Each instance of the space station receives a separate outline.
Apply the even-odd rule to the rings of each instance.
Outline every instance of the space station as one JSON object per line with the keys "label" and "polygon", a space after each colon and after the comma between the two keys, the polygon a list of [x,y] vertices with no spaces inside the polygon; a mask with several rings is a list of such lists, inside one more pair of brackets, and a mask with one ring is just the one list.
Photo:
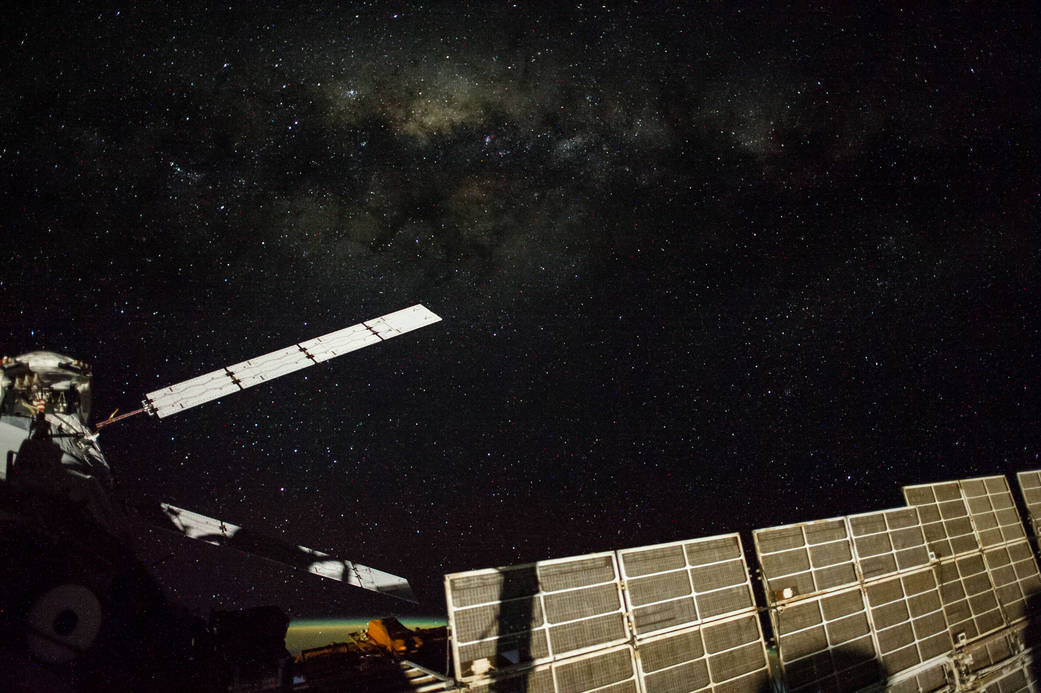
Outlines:
{"label": "space station", "polygon": [[534,693],[645,693],[803,691],[1035,691],[1039,686],[1041,577],[1037,554],[1041,514],[1041,470],[1020,471],[1013,482],[1000,475],[905,486],[903,507],[672,542],[444,575],[446,628],[409,630],[392,618],[376,619],[349,640],[289,656],[284,644],[289,619],[276,607],[210,614],[209,620],[186,618],[167,603],[149,567],[140,560],[126,527],[145,521],[176,535],[233,549],[385,596],[386,600],[415,600],[407,579],[309,548],[273,541],[262,533],[165,503],[136,507],[114,496],[113,472],[98,445],[99,431],[131,415],[146,414],[160,419],[441,321],[435,313],[419,304],[146,394],[139,409],[91,425],[91,372],[88,364],[51,352],[33,352],[0,361],[0,552],[0,687],[4,690],[313,691],[464,691]]}

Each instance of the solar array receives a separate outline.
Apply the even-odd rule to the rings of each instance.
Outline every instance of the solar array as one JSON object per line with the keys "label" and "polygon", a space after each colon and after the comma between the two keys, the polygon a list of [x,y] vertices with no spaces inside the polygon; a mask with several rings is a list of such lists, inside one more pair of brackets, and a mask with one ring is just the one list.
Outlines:
{"label": "solar array", "polygon": [[164,521],[156,525],[174,531],[186,537],[215,545],[239,549],[255,556],[290,566],[323,577],[409,601],[416,601],[410,586],[406,579],[362,564],[337,558],[317,550],[263,536],[243,529],[239,526],[168,504],[160,502],[159,510]]}
{"label": "solar array", "polygon": [[440,321],[440,317],[422,305],[418,304],[370,320],[205,374],[190,379],[147,394],[143,402],[143,410],[162,418],[282,376]]}
{"label": "solar array", "polygon": [[[754,530],[752,536],[763,592],[753,589],[741,537],[737,533],[446,576],[445,585],[457,680],[470,690],[545,693],[595,691],[646,693],[710,691],[859,691],[1038,691],[1034,650],[1041,642],[1029,603],[1041,592],[1041,578],[1034,550],[1005,476],[991,476],[903,487],[905,507]],[[1041,473],[1041,469],[1017,475],[1035,539],[1041,516]],[[767,650],[764,625],[770,625],[772,648]]]}
{"label": "solar array", "polygon": [[[688,690],[686,682],[706,691],[755,690],[769,682],[766,650],[740,536],[732,534],[502,568],[446,575],[445,583],[456,678],[476,690],[569,691],[587,690],[636,691]],[[575,672],[591,671],[589,679]]]}
{"label": "solar array", "polygon": [[790,690],[854,690],[882,682],[947,652],[953,647],[942,611],[939,584],[929,567],[930,557],[922,524],[914,509],[902,508],[753,531],[753,536],[766,592],[768,610],[777,642],[780,667]]}

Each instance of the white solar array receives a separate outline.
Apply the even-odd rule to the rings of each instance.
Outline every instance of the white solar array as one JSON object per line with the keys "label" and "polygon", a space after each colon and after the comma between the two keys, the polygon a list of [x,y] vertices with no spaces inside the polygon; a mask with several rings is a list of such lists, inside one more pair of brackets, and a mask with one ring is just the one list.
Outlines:
{"label": "white solar array", "polygon": [[147,394],[143,403],[144,411],[162,418],[250,387],[440,321],[441,318],[423,306],[417,305],[370,320],[184,381]]}
{"label": "white solar array", "polygon": [[415,602],[411,588],[406,579],[354,562],[338,559],[319,551],[305,547],[291,545],[266,537],[262,537],[246,532],[239,526],[164,503],[159,505],[171,528],[187,537],[215,545],[237,548],[259,557],[301,569],[324,578],[341,581],[354,586]]}
{"label": "white solar array", "polygon": [[445,582],[456,677],[472,690],[576,691],[599,690],[622,691],[759,691],[769,683],[765,646],[739,535],[733,534],[446,576]]}

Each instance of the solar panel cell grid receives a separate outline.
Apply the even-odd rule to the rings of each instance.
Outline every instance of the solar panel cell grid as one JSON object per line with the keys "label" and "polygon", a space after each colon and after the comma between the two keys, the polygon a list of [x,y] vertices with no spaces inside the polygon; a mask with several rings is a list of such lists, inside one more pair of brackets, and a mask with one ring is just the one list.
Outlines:
{"label": "solar panel cell grid", "polygon": [[865,587],[883,665],[891,676],[906,669],[950,651],[953,646],[944,617],[938,587],[931,571],[927,570],[873,583]]}
{"label": "solar panel cell grid", "polygon": [[1024,619],[1027,615],[1027,599],[1041,591],[1041,576],[1038,572],[1038,567],[1028,542],[1026,540],[993,548],[984,552],[984,559],[998,599],[1009,623]]}
{"label": "solar panel cell grid", "polygon": [[631,647],[626,647],[558,664],[554,667],[557,692],[562,693],[579,693],[584,691],[603,690],[605,686],[614,693],[637,690],[636,674]]}
{"label": "solar panel cell grid", "polygon": [[633,607],[639,607],[647,604],[665,600],[691,596],[693,591],[690,579],[684,571],[675,571],[673,572],[650,576],[640,579],[632,579],[628,581],[628,596]]}
{"label": "solar panel cell grid", "polygon": [[622,550],[618,552],[621,571],[625,581],[627,602],[632,613],[636,634],[641,637],[755,608],[740,538],[735,534],[692,541]]}
{"label": "solar panel cell grid", "polygon": [[552,671],[548,666],[507,678],[501,678],[490,681],[472,682],[465,689],[471,693],[556,693]]}
{"label": "solar panel cell grid", "polygon": [[687,560],[692,565],[699,565],[734,559],[743,559],[743,552],[738,534],[730,534],[689,541],[683,545]]}
{"label": "solar panel cell grid", "polygon": [[753,533],[762,570],[767,583],[768,601],[772,603],[853,584],[858,580],[854,562],[852,547],[844,517],[788,526],[756,530]]}
{"label": "solar panel cell grid", "polygon": [[483,668],[506,670],[624,642],[629,637],[614,554],[610,553],[446,576],[446,594],[456,656],[457,676],[461,679],[477,678]]}
{"label": "solar panel cell grid", "polygon": [[585,589],[560,592],[543,595],[543,605],[547,621],[552,624],[567,622],[591,617],[601,614],[618,611],[618,591],[614,582],[600,585],[595,585]]}
{"label": "solar panel cell grid", "polygon": [[957,643],[960,636],[971,640],[1003,626],[1004,622],[994,591],[986,574],[983,559],[978,555],[971,555],[955,560],[941,563],[936,570],[940,585],[940,595],[951,636]]}
{"label": "solar panel cell grid", "polygon": [[876,652],[862,592],[859,588],[814,598],[791,604],[771,612],[778,638],[779,652],[789,686],[793,689],[818,686],[826,688],[842,679],[859,681],[866,676],[870,683],[882,675],[875,660]]}
{"label": "solar panel cell grid", "polygon": [[562,655],[603,644],[625,640],[628,635],[623,614],[616,613],[550,627],[549,630],[550,644],[554,653]]}
{"label": "solar panel cell grid", "polygon": [[858,561],[864,580],[870,580],[901,571],[911,570],[928,564],[929,554],[921,522],[914,507],[849,516],[848,520]]}
{"label": "solar panel cell grid", "polygon": [[970,513],[978,534],[981,546],[985,548],[1026,538],[1025,533],[1005,478],[998,476],[963,480],[959,482],[966,499]]}
{"label": "solar panel cell grid", "polygon": [[970,552],[978,549],[978,543],[961,489],[958,482],[945,482],[941,483],[904,487],[904,493],[908,504],[917,507],[921,518],[925,535],[930,550],[941,559]]}
{"label": "solar panel cell grid", "polygon": [[617,580],[617,571],[613,554],[602,554],[581,558],[537,563],[537,572],[540,589],[545,592],[551,592],[584,587]]}
{"label": "solar panel cell grid", "polygon": [[636,577],[667,571],[682,570],[687,564],[682,545],[669,545],[661,547],[656,547],[622,552],[622,564],[625,575],[629,577]]}
{"label": "solar panel cell grid", "polygon": [[764,647],[757,617],[753,613],[649,638],[636,644],[642,681],[646,692],[707,690],[722,691],[760,691],[767,684],[768,670]]}
{"label": "solar panel cell grid", "polygon": [[702,620],[710,619],[714,617],[737,612],[749,608],[752,602],[748,588],[744,585],[736,586],[698,595],[696,599]]}

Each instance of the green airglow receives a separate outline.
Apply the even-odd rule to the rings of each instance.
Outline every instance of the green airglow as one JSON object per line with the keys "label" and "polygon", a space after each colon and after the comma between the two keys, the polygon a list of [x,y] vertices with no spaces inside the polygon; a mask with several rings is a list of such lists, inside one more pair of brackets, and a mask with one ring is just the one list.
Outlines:
{"label": "green airglow", "polygon": [[[291,622],[286,637],[286,647],[292,654],[298,654],[304,650],[320,647],[334,643],[347,641],[350,633],[365,630],[370,618],[360,619],[317,619],[295,620]],[[408,628],[430,628],[447,625],[445,619],[429,618],[400,618],[401,623]]]}

